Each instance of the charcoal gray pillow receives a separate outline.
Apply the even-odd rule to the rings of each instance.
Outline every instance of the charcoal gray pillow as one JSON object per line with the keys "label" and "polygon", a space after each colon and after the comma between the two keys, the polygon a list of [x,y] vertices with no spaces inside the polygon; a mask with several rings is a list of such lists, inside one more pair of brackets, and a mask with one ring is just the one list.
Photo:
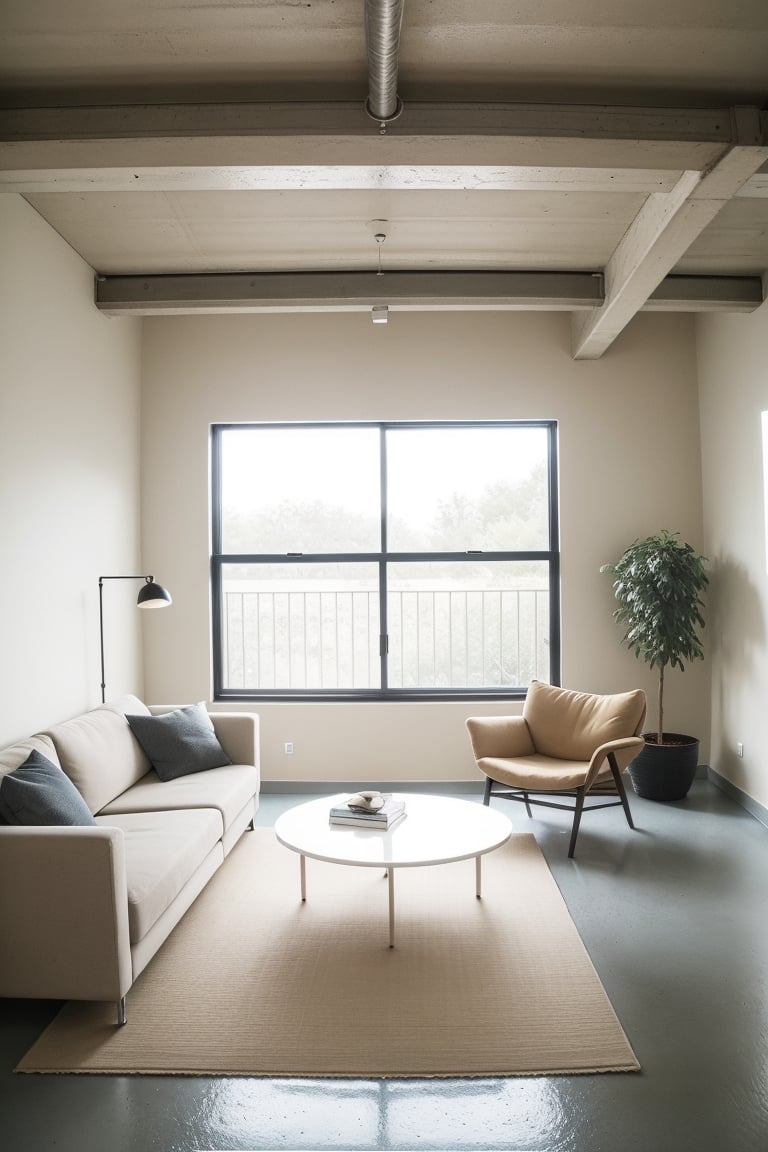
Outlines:
{"label": "charcoal gray pillow", "polygon": [[64,825],[81,826],[96,824],[94,819],[82,796],[62,770],[55,765],[37,750],[33,750],[25,762],[15,770],[3,776],[0,782],[0,822],[13,825],[48,826]]}
{"label": "charcoal gray pillow", "polygon": [[161,780],[167,781],[182,776],[226,765],[232,762],[224,751],[215,734],[211,720],[205,708],[200,705],[191,705],[157,716],[126,715],[126,719]]}

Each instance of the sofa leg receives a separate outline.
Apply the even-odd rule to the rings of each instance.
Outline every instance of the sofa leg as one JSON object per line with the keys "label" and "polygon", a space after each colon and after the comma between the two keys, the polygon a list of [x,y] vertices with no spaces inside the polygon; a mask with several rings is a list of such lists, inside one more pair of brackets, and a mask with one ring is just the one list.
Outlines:
{"label": "sofa leg", "polygon": [[126,1024],[126,1010],[125,997],[122,997],[117,1004],[117,1020],[118,1026],[122,1026]]}

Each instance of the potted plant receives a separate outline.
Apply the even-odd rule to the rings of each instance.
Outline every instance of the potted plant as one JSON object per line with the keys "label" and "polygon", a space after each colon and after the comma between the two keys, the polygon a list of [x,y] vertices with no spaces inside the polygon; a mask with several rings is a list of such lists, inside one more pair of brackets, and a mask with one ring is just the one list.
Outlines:
{"label": "potted plant", "polygon": [[600,570],[614,577],[613,590],[619,605],[613,616],[624,629],[623,641],[637,657],[658,670],[657,721],[656,731],[643,733],[645,747],[628,768],[636,792],[643,797],[658,800],[681,800],[688,792],[698,765],[699,740],[693,737],[664,730],[664,694],[665,674],[667,667],[684,669],[684,662],[704,657],[698,630],[704,627],[702,595],[709,582],[704,566],[706,561],[675,533],[663,532],[634,542],[616,564],[603,565]]}

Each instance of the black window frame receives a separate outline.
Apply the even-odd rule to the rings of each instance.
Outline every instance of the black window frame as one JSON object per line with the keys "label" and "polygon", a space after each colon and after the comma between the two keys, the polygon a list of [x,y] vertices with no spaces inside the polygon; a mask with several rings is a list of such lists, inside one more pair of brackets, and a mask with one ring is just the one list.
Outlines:
{"label": "black window frame", "polygon": [[[387,688],[387,619],[386,566],[390,563],[437,561],[471,562],[479,555],[491,561],[539,561],[547,563],[549,580],[549,683],[559,684],[561,672],[561,614],[558,459],[558,421],[550,419],[498,420],[348,421],[258,421],[215,423],[210,426],[211,498],[211,554],[210,558],[213,701],[284,702],[358,702],[385,701],[516,700],[525,698],[527,686],[466,688]],[[424,552],[392,553],[387,551],[386,462],[386,432],[390,429],[484,428],[543,428],[547,433],[549,546],[547,550],[486,552]],[[361,553],[311,553],[223,554],[221,459],[222,432],[252,428],[287,429],[339,428],[378,428],[381,476],[381,551]],[[223,687],[222,570],[226,564],[377,563],[379,574],[381,687],[376,689],[260,689]]]}

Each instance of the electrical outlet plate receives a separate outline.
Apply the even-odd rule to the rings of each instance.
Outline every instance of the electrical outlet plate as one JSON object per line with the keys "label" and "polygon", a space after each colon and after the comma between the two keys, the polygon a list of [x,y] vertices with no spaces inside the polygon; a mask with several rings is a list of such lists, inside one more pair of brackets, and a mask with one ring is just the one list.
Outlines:
{"label": "electrical outlet plate", "polygon": [[294,748],[293,742],[287,741],[284,745],[284,750],[285,754],[293,754]]}

